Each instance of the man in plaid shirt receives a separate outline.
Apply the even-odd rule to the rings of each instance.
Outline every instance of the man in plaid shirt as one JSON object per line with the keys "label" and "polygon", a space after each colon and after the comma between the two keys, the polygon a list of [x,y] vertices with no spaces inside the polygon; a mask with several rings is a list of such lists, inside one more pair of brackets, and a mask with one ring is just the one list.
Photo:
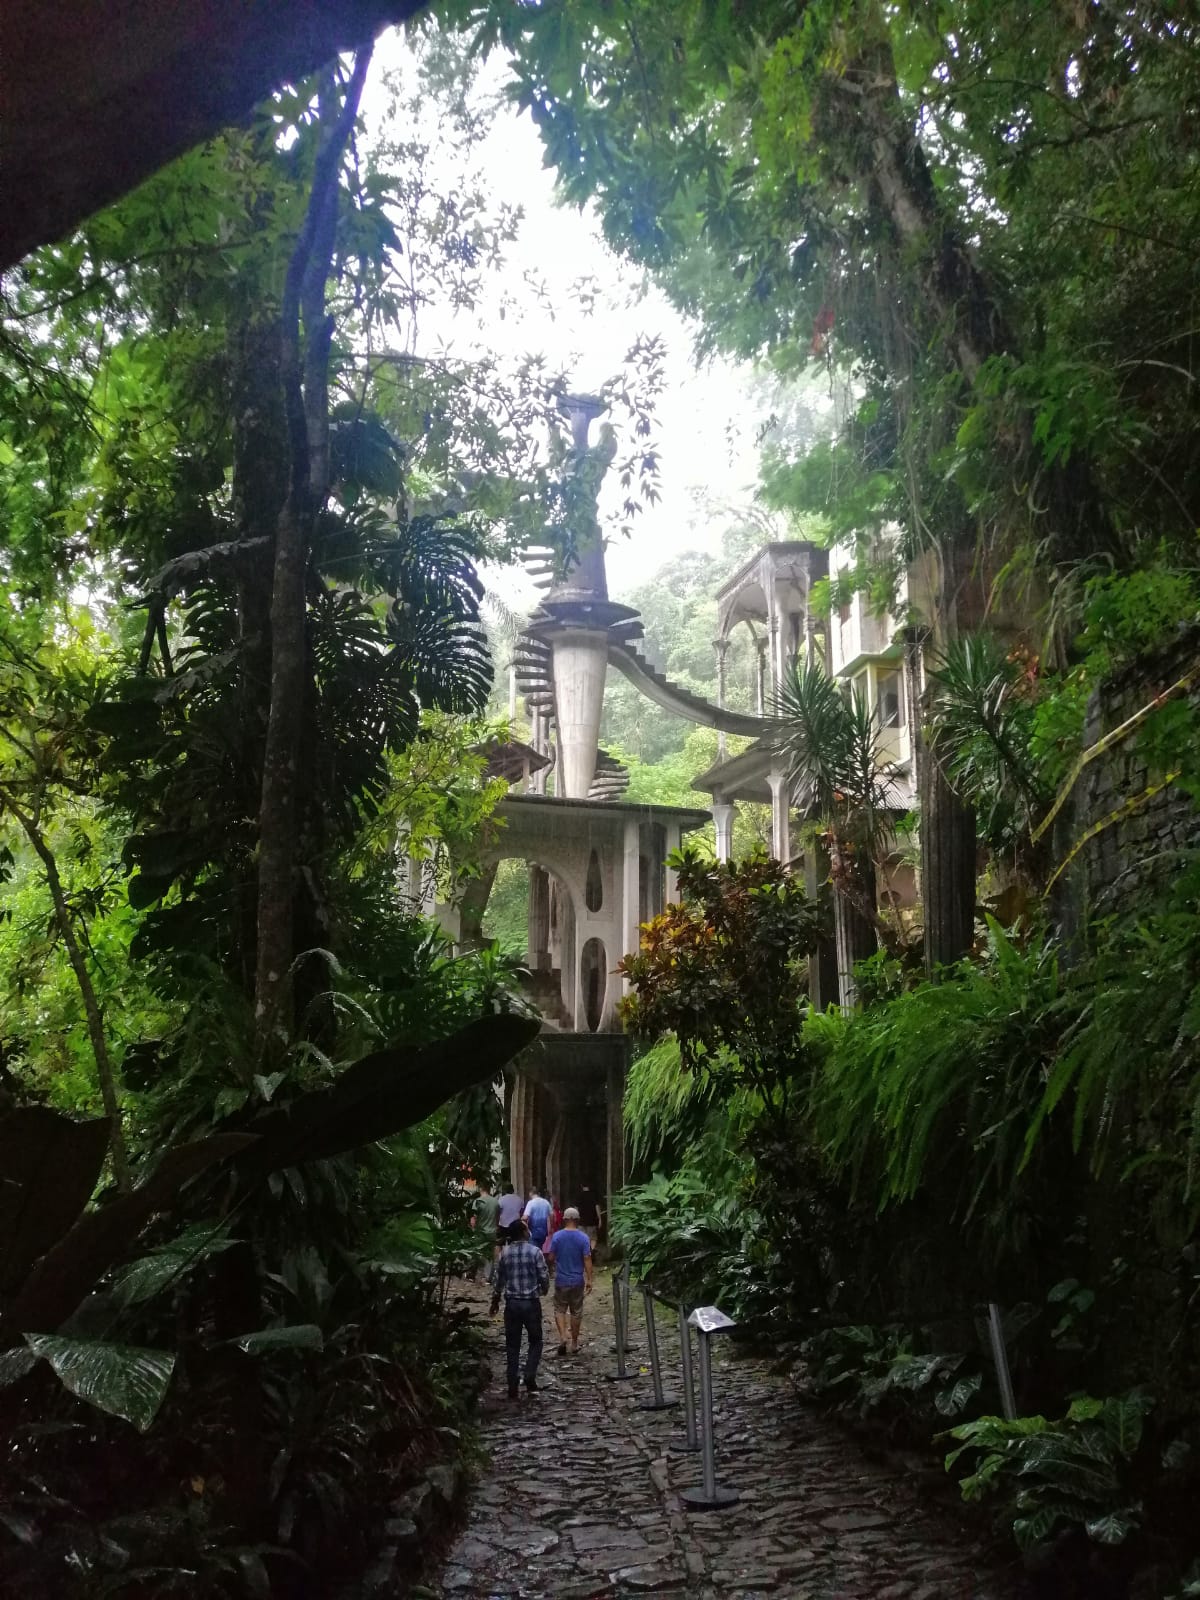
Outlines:
{"label": "man in plaid shirt", "polygon": [[536,1373],[543,1347],[542,1309],[540,1300],[549,1290],[549,1274],[543,1254],[526,1236],[508,1243],[502,1251],[494,1279],[491,1313],[496,1314],[502,1294],[505,1299],[505,1334],[509,1399],[518,1397],[518,1379],[522,1329],[528,1334],[528,1350],[524,1374],[525,1387],[530,1394],[537,1393]]}

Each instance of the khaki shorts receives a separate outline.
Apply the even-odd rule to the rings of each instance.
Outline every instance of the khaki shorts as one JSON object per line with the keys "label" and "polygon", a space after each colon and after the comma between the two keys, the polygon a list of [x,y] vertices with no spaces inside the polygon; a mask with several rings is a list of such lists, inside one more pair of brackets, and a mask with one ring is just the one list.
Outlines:
{"label": "khaki shorts", "polygon": [[580,1284],[572,1287],[563,1288],[556,1285],[554,1293],[554,1305],[556,1312],[568,1311],[575,1316],[581,1315],[584,1301],[584,1285]]}

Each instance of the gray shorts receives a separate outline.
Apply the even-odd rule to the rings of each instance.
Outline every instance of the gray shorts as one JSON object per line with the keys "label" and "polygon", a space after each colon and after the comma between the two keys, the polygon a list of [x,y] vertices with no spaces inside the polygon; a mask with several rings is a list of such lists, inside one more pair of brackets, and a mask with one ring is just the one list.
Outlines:
{"label": "gray shorts", "polygon": [[563,1287],[556,1285],[554,1293],[554,1309],[559,1312],[568,1311],[574,1316],[578,1316],[582,1314],[585,1290],[584,1285],[580,1284],[575,1286]]}

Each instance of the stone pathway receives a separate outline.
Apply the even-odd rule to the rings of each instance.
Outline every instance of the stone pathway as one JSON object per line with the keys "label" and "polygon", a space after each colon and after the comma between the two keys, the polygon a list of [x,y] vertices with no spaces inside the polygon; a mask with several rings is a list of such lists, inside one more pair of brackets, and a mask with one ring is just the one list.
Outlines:
{"label": "stone pathway", "polygon": [[[502,1326],[491,1324],[492,1380],[484,1401],[483,1436],[491,1460],[470,1496],[466,1526],[452,1543],[443,1570],[426,1591],[451,1600],[598,1600],[652,1594],[696,1600],[756,1600],[757,1596],[804,1600],[1011,1600],[1019,1591],[1006,1576],[991,1569],[950,1511],[922,1499],[918,1480],[870,1462],[840,1427],[817,1416],[761,1361],[726,1355],[715,1364],[717,1481],[741,1490],[741,1502],[730,1510],[685,1512],[678,1491],[700,1481],[700,1457],[674,1449],[684,1436],[682,1408],[654,1413],[636,1407],[652,1391],[648,1374],[636,1382],[611,1383],[605,1375],[614,1368],[611,1296],[607,1275],[600,1275],[584,1316],[585,1347],[577,1358],[558,1359],[548,1304],[541,1394],[509,1403],[505,1394]],[[666,1389],[678,1393],[679,1349],[675,1320],[669,1313],[658,1316]],[[647,1361],[639,1297],[633,1295],[630,1370]],[[484,1292],[466,1285],[466,1291],[486,1316]]]}

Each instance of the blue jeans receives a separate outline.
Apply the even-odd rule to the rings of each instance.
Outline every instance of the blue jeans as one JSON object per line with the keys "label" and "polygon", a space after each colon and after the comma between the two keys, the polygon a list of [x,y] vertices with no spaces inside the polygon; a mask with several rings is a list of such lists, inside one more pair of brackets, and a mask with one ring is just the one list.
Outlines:
{"label": "blue jeans", "polygon": [[508,1389],[512,1392],[517,1390],[522,1330],[528,1334],[528,1348],[524,1377],[527,1385],[534,1382],[543,1347],[543,1329],[541,1301],[537,1298],[508,1298],[506,1302],[504,1316]]}

